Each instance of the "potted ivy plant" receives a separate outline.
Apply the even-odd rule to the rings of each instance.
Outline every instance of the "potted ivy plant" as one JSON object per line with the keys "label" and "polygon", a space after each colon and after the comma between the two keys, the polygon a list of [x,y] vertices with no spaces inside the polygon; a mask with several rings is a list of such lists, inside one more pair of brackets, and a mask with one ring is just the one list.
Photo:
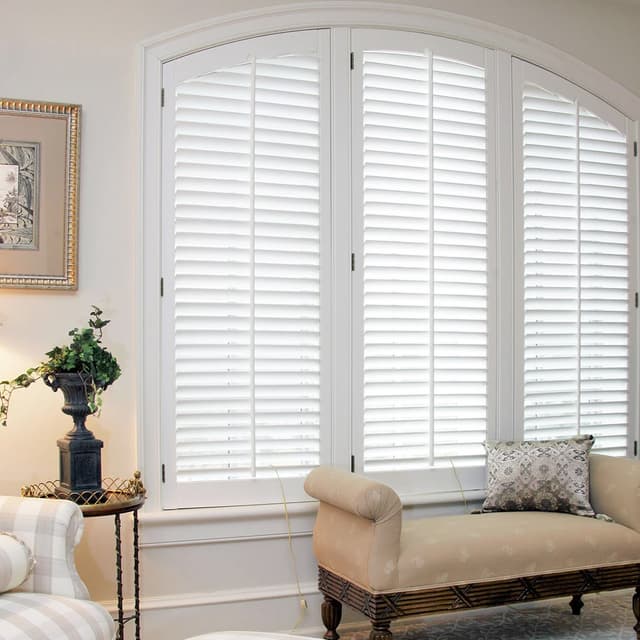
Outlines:
{"label": "potted ivy plant", "polygon": [[86,427],[85,422],[88,415],[98,413],[101,409],[103,392],[121,375],[121,369],[116,359],[102,344],[103,329],[110,321],[102,318],[102,310],[93,305],[87,327],[70,331],[71,341],[69,345],[57,346],[46,353],[47,359],[10,380],[0,381],[0,424],[6,427],[10,399],[15,390],[28,387],[40,379],[55,391],[62,389],[65,401],[62,411],[73,418],[74,426],[58,443],[60,451],[60,489],[55,491],[62,497],[82,498],[101,491],[101,473],[100,450],[103,445]]}

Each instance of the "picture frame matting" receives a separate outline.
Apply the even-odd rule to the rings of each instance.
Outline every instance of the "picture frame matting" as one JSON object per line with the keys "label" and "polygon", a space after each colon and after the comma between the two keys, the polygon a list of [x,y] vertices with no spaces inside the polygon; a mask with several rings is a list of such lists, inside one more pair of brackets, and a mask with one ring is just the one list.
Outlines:
{"label": "picture frame matting", "polygon": [[77,290],[79,142],[80,105],[0,98],[0,287]]}

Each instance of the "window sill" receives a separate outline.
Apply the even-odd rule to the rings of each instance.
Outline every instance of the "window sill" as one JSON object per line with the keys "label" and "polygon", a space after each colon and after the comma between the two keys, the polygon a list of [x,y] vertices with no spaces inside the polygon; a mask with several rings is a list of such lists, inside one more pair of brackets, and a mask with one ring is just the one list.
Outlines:
{"label": "window sill", "polygon": [[212,542],[219,542],[288,537],[287,513],[292,536],[310,535],[312,529],[317,505],[315,501],[287,503],[285,512],[284,505],[280,504],[182,509],[147,511],[140,512],[140,525],[144,533],[142,547],[162,546],[177,546],[185,544],[204,544]]}
{"label": "window sill", "polygon": [[[142,547],[175,546],[279,538],[285,538],[289,536],[284,506],[280,504],[182,509],[154,511],[142,511],[139,516],[141,528],[144,532]],[[454,491],[407,493],[400,496],[403,506],[410,509],[419,508],[457,506],[467,503],[475,503],[484,499],[486,492],[483,488],[464,491],[464,498],[459,490]],[[286,503],[292,537],[311,536],[317,508],[317,501]]]}

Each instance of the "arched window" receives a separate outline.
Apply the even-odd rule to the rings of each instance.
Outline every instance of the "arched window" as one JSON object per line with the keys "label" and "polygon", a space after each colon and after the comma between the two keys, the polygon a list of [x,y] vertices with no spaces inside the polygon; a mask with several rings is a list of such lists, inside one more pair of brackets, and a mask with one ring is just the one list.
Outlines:
{"label": "arched window", "polygon": [[498,51],[448,38],[384,29],[323,28],[262,36],[204,48],[163,62],[162,156],[161,445],[164,507],[254,504],[304,499],[301,480],[315,464],[337,464],[383,478],[405,494],[482,489],[485,439],[541,438],[593,433],[599,450],[623,456],[633,450],[635,399],[629,388],[637,358],[632,347],[635,322],[630,312],[637,255],[631,222],[633,183],[631,122],[608,104],[558,76]]}
{"label": "arched window", "polygon": [[212,483],[225,482],[225,501],[233,505],[248,495],[247,486],[265,478],[265,495],[278,496],[276,472],[283,478],[303,475],[321,462],[321,423],[326,420],[326,402],[321,406],[321,378],[327,376],[320,325],[329,308],[321,275],[328,267],[330,245],[326,233],[329,223],[328,186],[320,183],[326,179],[329,149],[326,104],[327,31],[311,31],[260,38],[207,50],[165,65],[165,118],[164,158],[167,201],[165,206],[164,301],[165,361],[173,366],[165,398],[167,460],[175,483],[175,504],[193,500]]}
{"label": "arched window", "polygon": [[351,37],[355,61],[353,84],[354,161],[353,165],[354,243],[359,268],[354,283],[358,304],[354,311],[354,346],[363,350],[353,361],[362,396],[355,403],[355,426],[364,472],[398,472],[442,466],[483,464],[483,442],[487,436],[488,383],[488,242],[489,225],[487,184],[490,172],[487,145],[487,75],[485,51],[480,47],[417,34],[355,29]]}
{"label": "arched window", "polygon": [[519,351],[523,361],[523,403],[524,435],[528,438],[568,437],[577,433],[594,434],[597,450],[622,456],[627,453],[629,428],[630,320],[630,252],[632,248],[629,219],[629,148],[625,119],[605,103],[535,66],[518,61],[515,66],[517,99],[518,186],[522,191],[522,269],[523,348]]}

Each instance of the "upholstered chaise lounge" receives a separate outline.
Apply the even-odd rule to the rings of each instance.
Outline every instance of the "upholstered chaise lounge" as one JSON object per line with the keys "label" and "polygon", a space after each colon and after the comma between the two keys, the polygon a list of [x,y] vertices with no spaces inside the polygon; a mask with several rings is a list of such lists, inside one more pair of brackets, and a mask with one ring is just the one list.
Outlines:
{"label": "upholstered chaise lounge", "polygon": [[[455,515],[403,521],[401,501],[390,487],[360,476],[323,466],[311,471],[305,485],[306,492],[320,501],[313,537],[314,550],[319,566],[319,587],[324,596],[322,614],[327,640],[337,640],[343,602],[366,615],[372,622],[371,640],[391,640],[390,621],[403,616],[491,606],[559,596],[571,596],[572,613],[579,614],[584,593],[635,587],[632,606],[636,619],[640,619],[640,461],[601,455],[590,455],[590,498],[594,511],[611,517],[607,520],[564,513],[526,511]],[[640,639],[640,621],[633,627]]]}

